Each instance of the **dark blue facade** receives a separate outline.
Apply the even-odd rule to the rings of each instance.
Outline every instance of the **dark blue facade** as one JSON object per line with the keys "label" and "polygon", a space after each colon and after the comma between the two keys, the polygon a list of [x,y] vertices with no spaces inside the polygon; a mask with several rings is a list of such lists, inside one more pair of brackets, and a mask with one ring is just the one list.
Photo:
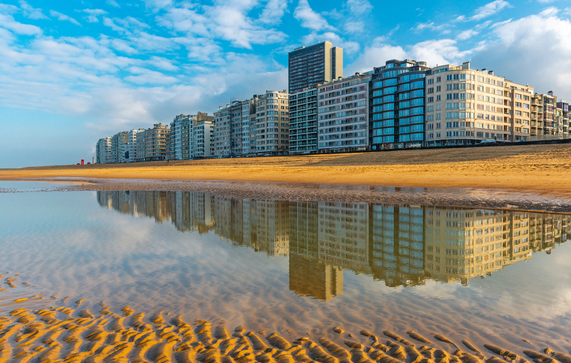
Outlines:
{"label": "dark blue facade", "polygon": [[408,60],[401,61],[397,60],[389,60],[384,67],[375,68],[371,83],[370,103],[371,107],[370,114],[371,146],[373,150],[398,148],[417,147],[424,145],[425,135],[425,77],[429,70],[425,62],[419,62]]}

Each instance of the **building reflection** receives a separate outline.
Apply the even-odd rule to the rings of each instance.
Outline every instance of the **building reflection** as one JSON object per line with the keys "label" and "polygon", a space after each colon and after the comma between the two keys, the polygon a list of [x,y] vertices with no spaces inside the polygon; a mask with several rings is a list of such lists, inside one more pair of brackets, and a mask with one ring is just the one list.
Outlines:
{"label": "building reflection", "polygon": [[297,294],[327,301],[343,294],[343,270],[350,270],[357,274],[369,275],[391,287],[423,285],[429,280],[445,283],[459,281],[466,285],[472,278],[489,276],[494,272],[519,261],[531,259],[534,252],[545,251],[549,254],[557,245],[566,242],[571,219],[569,215],[413,205],[379,205],[360,203],[269,201],[263,200],[233,198],[206,193],[187,192],[133,191],[99,191],[97,195],[98,203],[103,207],[142,218],[152,218],[158,223],[171,222],[181,232],[213,233],[237,247],[247,247],[270,256],[287,256],[289,260],[289,289]]}

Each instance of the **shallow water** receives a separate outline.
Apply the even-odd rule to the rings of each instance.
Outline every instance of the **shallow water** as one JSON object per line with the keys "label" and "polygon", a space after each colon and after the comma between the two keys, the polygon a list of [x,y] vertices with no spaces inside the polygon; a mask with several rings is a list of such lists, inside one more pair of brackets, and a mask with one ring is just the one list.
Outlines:
{"label": "shallow water", "polygon": [[44,293],[86,299],[93,307],[100,299],[115,308],[128,304],[138,312],[171,311],[188,319],[224,320],[233,326],[242,325],[249,329],[282,331],[286,339],[329,332],[330,327],[339,326],[351,332],[393,330],[402,334],[411,328],[425,335],[438,331],[458,340],[466,338],[477,344],[492,343],[516,350],[529,347],[522,339],[568,352],[571,340],[571,246],[566,242],[571,216],[565,215],[403,205],[374,205],[363,203],[293,202],[241,199],[191,192],[104,191],[101,192],[0,193],[0,269],[15,273]]}

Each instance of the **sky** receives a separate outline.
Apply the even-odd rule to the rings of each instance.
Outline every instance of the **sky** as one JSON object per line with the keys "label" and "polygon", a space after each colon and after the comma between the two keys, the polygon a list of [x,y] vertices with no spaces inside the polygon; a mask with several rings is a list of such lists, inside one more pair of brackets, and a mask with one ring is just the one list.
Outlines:
{"label": "sky", "polygon": [[232,99],[245,99],[268,90],[287,89],[287,53],[297,47],[327,40],[344,49],[344,75],[370,70],[390,59],[412,59],[428,62],[429,66],[470,62],[473,68],[486,68],[515,82],[532,85],[540,94],[553,90],[558,97],[571,101],[571,0],[378,1],[360,0],[222,0],[200,1],[156,0],[53,0],[0,1],[0,168],[78,163],[80,159],[91,160],[98,139],[121,131],[171,122],[177,114],[212,113]]}

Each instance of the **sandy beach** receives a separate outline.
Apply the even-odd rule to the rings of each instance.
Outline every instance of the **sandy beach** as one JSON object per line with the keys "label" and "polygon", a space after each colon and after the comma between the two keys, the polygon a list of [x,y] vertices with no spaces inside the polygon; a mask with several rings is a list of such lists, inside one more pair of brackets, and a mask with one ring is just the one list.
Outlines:
{"label": "sandy beach", "polygon": [[164,311],[138,312],[126,305],[114,308],[107,306],[103,300],[93,305],[83,299],[59,298],[54,295],[25,293],[18,290],[35,290],[28,283],[20,284],[19,275],[1,276],[3,280],[1,292],[8,292],[7,300],[0,302],[0,362],[82,362],[89,363],[104,362],[167,362],[242,363],[250,362],[277,363],[309,362],[338,363],[377,362],[381,363],[430,362],[442,363],[459,362],[473,363],[484,362],[495,363],[528,362],[524,355],[537,363],[571,362],[571,356],[548,347],[539,351],[530,340],[522,339],[520,344],[523,355],[489,342],[480,346],[467,339],[455,341],[437,332],[423,335],[414,330],[399,332],[384,330],[379,332],[362,329],[357,332],[345,331],[342,326],[324,327],[321,331],[294,338],[286,337],[291,331],[277,332],[261,330],[251,331],[242,326],[230,327],[222,320],[211,322],[204,320],[186,321],[179,315]]}
{"label": "sandy beach", "polygon": [[68,177],[139,179],[258,181],[304,183],[357,184],[395,186],[404,187],[438,187],[487,188],[533,192],[558,197],[571,197],[571,183],[566,182],[571,176],[571,145],[556,145],[512,146],[426,150],[404,150],[388,152],[256,158],[245,158],[187,161],[156,162],[129,164],[36,167],[0,170],[0,180],[16,179]]}
{"label": "sandy beach", "polygon": [[[552,145],[488,147],[462,149],[408,150],[389,152],[279,157],[225,159],[74,166],[33,167],[20,169],[0,169],[0,180],[84,180],[92,183],[59,188],[66,191],[87,190],[183,190],[213,193],[241,198],[259,198],[279,200],[314,200],[382,203],[399,203],[547,211],[566,213],[571,212],[571,166],[571,145]],[[12,192],[5,189],[0,192]]]}

